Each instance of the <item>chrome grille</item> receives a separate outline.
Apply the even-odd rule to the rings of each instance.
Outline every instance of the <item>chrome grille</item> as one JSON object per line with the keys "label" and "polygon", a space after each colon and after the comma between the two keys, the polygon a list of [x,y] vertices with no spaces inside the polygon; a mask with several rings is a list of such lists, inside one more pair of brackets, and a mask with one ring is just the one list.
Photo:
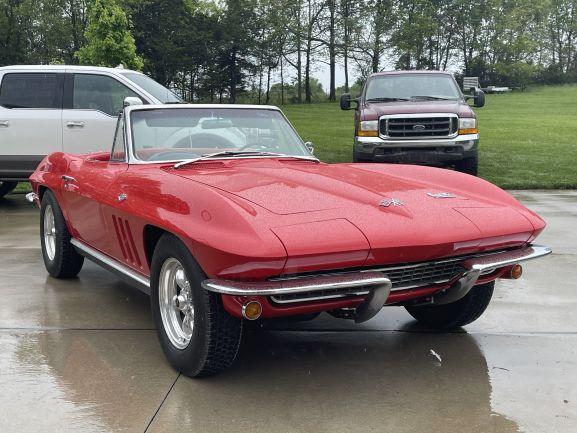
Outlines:
{"label": "chrome grille", "polygon": [[[429,286],[446,283],[462,274],[465,270],[461,265],[462,261],[466,258],[462,257],[440,261],[379,268],[369,270],[382,272],[392,281],[392,290],[403,290],[413,288]],[[338,289],[286,295],[279,295],[271,297],[272,301],[278,303],[289,303],[302,302],[351,296],[365,295],[369,291],[356,288],[350,289]]]}
{"label": "chrome grille", "polygon": [[381,134],[387,137],[401,139],[434,138],[446,138],[456,134],[458,127],[458,118],[454,116],[435,116],[426,117],[386,117],[381,119],[380,126],[380,130]]}

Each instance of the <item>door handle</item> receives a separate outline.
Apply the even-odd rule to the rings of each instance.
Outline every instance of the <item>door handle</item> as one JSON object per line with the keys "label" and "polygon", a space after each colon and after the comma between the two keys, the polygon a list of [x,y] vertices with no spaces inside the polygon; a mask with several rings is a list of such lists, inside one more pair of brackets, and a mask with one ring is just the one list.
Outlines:
{"label": "door handle", "polygon": [[0,127],[9,127],[9,121],[7,120],[0,120]]}
{"label": "door handle", "polygon": [[83,121],[71,121],[66,123],[66,126],[71,129],[74,128],[84,128],[85,126],[85,122]]}

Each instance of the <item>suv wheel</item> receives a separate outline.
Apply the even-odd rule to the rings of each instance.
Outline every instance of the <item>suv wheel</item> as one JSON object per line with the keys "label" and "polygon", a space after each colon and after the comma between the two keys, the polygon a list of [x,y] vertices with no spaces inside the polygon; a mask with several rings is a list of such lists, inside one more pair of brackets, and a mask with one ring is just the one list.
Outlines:
{"label": "suv wheel", "polygon": [[151,268],[151,304],[153,317],[162,348],[170,364],[177,370],[188,376],[195,377],[213,375],[227,368],[234,362],[240,345],[242,330],[242,321],[228,314],[224,309],[220,295],[203,289],[200,284],[206,277],[184,244],[173,235],[165,234],[160,239],[154,251]]}
{"label": "suv wheel", "polygon": [[0,181],[0,198],[1,198],[13,191],[16,187],[18,183],[19,182],[11,181]]}
{"label": "suv wheel", "polygon": [[70,242],[71,237],[61,210],[55,197],[51,191],[46,191],[42,197],[41,208],[40,229],[42,253],[45,266],[49,274],[56,278],[73,278],[79,273],[83,265],[84,257],[79,254]]}
{"label": "suv wheel", "polygon": [[476,154],[472,157],[463,159],[463,160],[456,162],[455,167],[457,171],[476,176],[478,175],[478,155]]}
{"label": "suv wheel", "polygon": [[495,281],[484,284],[474,286],[467,295],[455,302],[444,305],[406,306],[406,310],[420,323],[427,326],[438,329],[453,329],[461,327],[471,323],[480,317],[486,309],[492,297]]}

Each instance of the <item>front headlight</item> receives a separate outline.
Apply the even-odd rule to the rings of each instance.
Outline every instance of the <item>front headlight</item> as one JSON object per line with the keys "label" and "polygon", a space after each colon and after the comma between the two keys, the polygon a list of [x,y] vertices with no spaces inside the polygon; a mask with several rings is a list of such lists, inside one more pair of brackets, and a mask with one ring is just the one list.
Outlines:
{"label": "front headlight", "polygon": [[378,137],[379,133],[378,134],[379,120],[371,120],[369,121],[361,121],[359,129],[356,134],[360,137]]}
{"label": "front headlight", "polygon": [[477,119],[475,118],[459,118],[459,135],[472,134],[477,134],[478,132],[477,123]]}

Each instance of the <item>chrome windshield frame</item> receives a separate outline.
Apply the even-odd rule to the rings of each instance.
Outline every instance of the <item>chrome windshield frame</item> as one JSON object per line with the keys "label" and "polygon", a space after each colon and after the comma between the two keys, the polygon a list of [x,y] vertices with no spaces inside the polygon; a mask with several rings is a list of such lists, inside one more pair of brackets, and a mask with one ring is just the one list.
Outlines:
{"label": "chrome windshield frame", "polygon": [[[295,135],[300,140],[300,144],[304,149],[308,150],[299,134],[281,110],[277,106],[263,105],[228,104],[159,104],[157,105],[132,105],[124,108],[125,128],[125,143],[127,151],[127,161],[129,165],[173,164],[173,165],[184,161],[182,159],[159,161],[145,161],[136,157],[134,149],[131,114],[136,111],[142,111],[174,109],[224,109],[259,110],[275,111],[281,115]],[[215,160],[228,159],[253,158],[257,159],[272,158],[290,158],[309,159],[313,161],[320,161],[316,157],[311,154],[298,156],[294,155],[278,156],[269,155],[265,156],[250,156],[244,157],[240,156],[228,157],[220,157],[210,158]]]}

